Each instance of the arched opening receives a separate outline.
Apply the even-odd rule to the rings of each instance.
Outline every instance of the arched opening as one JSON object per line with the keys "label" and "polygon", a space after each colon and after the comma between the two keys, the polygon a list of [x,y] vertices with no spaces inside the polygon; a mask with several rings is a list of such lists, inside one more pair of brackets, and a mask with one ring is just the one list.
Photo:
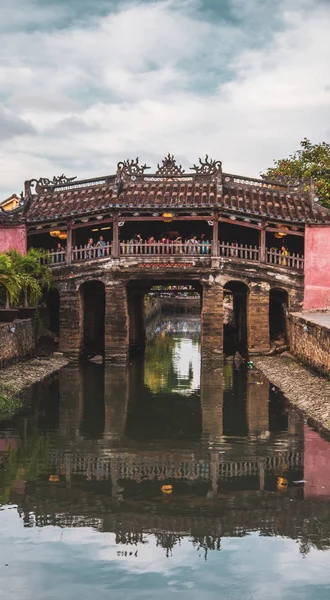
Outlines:
{"label": "arched opening", "polygon": [[224,353],[227,355],[234,355],[237,351],[243,356],[247,356],[247,306],[248,288],[243,282],[233,281],[227,283],[224,287]]}
{"label": "arched opening", "polygon": [[286,344],[288,339],[287,332],[287,325],[286,310],[288,306],[288,292],[282,289],[275,288],[270,291],[269,314],[270,338],[271,342],[278,344]]}
{"label": "arched opening", "polygon": [[104,353],[105,315],[105,288],[103,282],[94,280],[86,282],[81,286],[80,291],[83,296],[84,316],[84,354],[89,356],[95,354]]}

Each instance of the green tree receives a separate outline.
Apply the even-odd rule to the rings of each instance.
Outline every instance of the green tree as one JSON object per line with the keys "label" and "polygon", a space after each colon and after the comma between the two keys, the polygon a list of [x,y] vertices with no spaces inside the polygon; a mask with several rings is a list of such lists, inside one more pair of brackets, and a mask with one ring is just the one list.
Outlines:
{"label": "green tree", "polygon": [[312,182],[315,187],[315,195],[323,206],[330,208],[330,144],[324,142],[317,144],[313,144],[309,139],[305,138],[300,143],[300,148],[295,153],[284,159],[274,160],[274,165],[261,174],[262,177],[274,181],[278,180],[287,183],[293,183],[300,179],[305,185],[306,191]]}
{"label": "green tree", "polygon": [[8,253],[14,270],[20,279],[21,289],[24,294],[24,306],[28,307],[29,303],[34,307],[42,297],[43,288],[49,289],[52,284],[52,272],[48,265],[42,264],[42,259],[44,256],[44,252],[34,248],[30,248],[24,256],[16,250],[12,250]]}
{"label": "green tree", "polygon": [[19,297],[21,290],[21,280],[20,276],[14,268],[12,261],[10,256],[4,253],[0,254],[0,289],[3,291],[5,299],[5,305],[8,310],[11,304],[18,302]]}

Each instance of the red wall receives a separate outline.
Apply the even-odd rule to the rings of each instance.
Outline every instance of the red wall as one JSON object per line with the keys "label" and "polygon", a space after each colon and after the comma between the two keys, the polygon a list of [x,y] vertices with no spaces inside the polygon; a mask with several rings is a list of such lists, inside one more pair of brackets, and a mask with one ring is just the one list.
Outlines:
{"label": "red wall", "polygon": [[305,425],[304,428],[304,494],[305,499],[319,498],[324,499],[330,499],[330,443],[324,439],[316,432]]}
{"label": "red wall", "polygon": [[23,254],[25,254],[27,250],[27,240],[26,229],[25,225],[14,227],[5,227],[0,225],[0,252],[4,252],[13,249],[15,249]]}
{"label": "red wall", "polygon": [[310,226],[306,225],[305,234],[305,275],[304,310],[313,310],[330,308],[330,226]]}

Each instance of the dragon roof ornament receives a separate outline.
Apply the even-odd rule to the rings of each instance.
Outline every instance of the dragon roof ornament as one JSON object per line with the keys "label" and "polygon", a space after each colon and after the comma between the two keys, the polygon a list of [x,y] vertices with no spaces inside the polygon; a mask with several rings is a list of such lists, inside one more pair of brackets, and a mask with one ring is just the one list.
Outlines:
{"label": "dragon roof ornament", "polygon": [[206,153],[205,160],[199,159],[199,165],[194,164],[191,170],[194,170],[197,175],[219,175],[222,171],[222,162],[211,159],[209,157]]}
{"label": "dragon roof ornament", "polygon": [[159,176],[168,177],[182,175],[185,173],[181,165],[177,165],[176,161],[173,155],[169,153],[162,161],[162,166],[158,162],[157,169],[155,174]]}
{"label": "dragon roof ornament", "polygon": [[52,180],[45,178],[33,179],[28,181],[30,188],[30,192],[35,187],[35,193],[42,193],[46,191],[50,188],[54,188],[58,186],[65,185],[72,183],[77,177],[68,178],[63,174],[59,176],[54,176]]}

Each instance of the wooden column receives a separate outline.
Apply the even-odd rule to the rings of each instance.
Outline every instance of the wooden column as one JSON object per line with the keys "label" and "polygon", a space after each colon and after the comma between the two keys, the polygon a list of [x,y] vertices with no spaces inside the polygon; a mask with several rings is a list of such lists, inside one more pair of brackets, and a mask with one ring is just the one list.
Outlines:
{"label": "wooden column", "polygon": [[212,256],[218,256],[219,254],[219,229],[218,231],[219,225],[219,219],[218,212],[216,209],[214,212],[213,227],[212,248]]}
{"label": "wooden column", "polygon": [[269,285],[264,283],[258,284],[251,283],[249,297],[248,295],[247,318],[248,348],[249,354],[262,354],[268,352],[270,348],[269,317]]}
{"label": "wooden column", "polygon": [[265,228],[260,229],[259,246],[259,258],[261,263],[265,263],[266,261],[266,232]]}
{"label": "wooden column", "polygon": [[115,258],[119,257],[120,253],[119,242],[119,234],[118,219],[118,215],[116,211],[113,216],[113,229],[112,250],[112,256]]}
{"label": "wooden column", "polygon": [[60,351],[73,360],[77,360],[83,349],[83,301],[82,296],[79,290],[73,290],[69,289],[64,291],[60,291],[60,308],[59,312],[60,320],[59,345],[59,351]]}
{"label": "wooden column", "polygon": [[223,362],[223,286],[214,283],[203,286],[203,292],[201,318],[201,346],[202,364],[207,368],[216,368],[222,366]]}
{"label": "wooden column", "polygon": [[67,229],[67,237],[66,256],[66,262],[69,266],[71,264],[72,260],[72,245],[73,247],[72,240],[72,225],[73,224],[69,223]]}
{"label": "wooden column", "polygon": [[129,329],[128,306],[126,285],[121,281],[113,281],[112,283],[105,286],[105,361],[119,366],[124,366],[128,363],[129,349]]}

